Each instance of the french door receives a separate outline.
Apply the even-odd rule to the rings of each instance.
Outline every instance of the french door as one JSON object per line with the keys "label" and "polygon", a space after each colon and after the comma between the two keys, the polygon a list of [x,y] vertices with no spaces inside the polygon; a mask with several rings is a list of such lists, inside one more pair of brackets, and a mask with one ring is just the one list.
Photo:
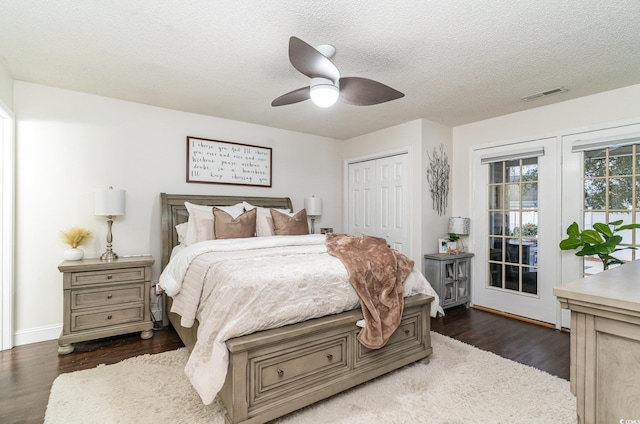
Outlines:
{"label": "french door", "polygon": [[559,250],[560,218],[559,213],[560,185],[558,177],[559,162],[556,137],[539,140],[478,149],[473,152],[473,213],[472,238],[475,255],[472,291],[472,304],[553,324],[559,321],[557,303],[552,290],[559,280]]}

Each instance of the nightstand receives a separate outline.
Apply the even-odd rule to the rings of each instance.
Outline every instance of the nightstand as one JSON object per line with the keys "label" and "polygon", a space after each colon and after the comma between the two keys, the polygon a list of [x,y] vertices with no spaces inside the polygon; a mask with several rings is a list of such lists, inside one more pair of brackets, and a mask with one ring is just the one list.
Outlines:
{"label": "nightstand", "polygon": [[471,285],[470,274],[470,265],[471,259],[474,255],[471,253],[461,253],[456,255],[440,254],[430,254],[424,255],[424,274],[426,278],[438,294],[440,299],[440,305],[444,309],[462,304],[469,306]]}
{"label": "nightstand", "polygon": [[58,268],[63,274],[63,307],[64,311],[63,330],[59,338],[58,354],[63,355],[74,351],[73,343],[141,331],[141,338],[146,339],[153,337],[153,324],[150,318],[150,294],[151,266],[155,261],[150,255],[141,257],[119,258],[114,261],[108,262],[97,259],[87,259],[76,261],[63,261]]}

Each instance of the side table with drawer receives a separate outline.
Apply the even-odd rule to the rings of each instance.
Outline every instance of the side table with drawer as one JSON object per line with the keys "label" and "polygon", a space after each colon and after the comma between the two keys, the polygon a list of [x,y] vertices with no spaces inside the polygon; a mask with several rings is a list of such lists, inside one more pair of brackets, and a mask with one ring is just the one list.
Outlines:
{"label": "side table with drawer", "polygon": [[150,294],[151,267],[155,260],[150,256],[119,258],[110,262],[94,259],[85,259],[77,261],[63,261],[58,268],[63,274],[63,331],[59,338],[58,354],[63,355],[74,351],[73,343],[141,331],[141,338],[146,339],[153,337],[153,323],[150,318],[149,298]]}

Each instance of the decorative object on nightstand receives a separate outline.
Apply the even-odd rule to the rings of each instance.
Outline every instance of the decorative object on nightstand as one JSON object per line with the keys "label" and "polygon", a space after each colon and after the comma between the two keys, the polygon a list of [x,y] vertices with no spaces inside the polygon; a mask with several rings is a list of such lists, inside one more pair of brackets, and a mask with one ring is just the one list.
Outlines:
{"label": "decorative object on nightstand", "polygon": [[99,191],[95,193],[95,215],[107,216],[108,229],[107,238],[107,247],[105,252],[101,255],[100,259],[104,261],[112,261],[118,258],[118,256],[112,249],[112,230],[113,218],[116,216],[120,216],[125,214],[125,210],[126,190],[115,190],[110,186],[108,189]]}
{"label": "decorative object on nightstand", "polygon": [[63,242],[69,246],[69,248],[63,252],[64,259],[70,261],[78,260],[82,259],[84,255],[84,251],[79,248],[91,235],[91,232],[87,229],[80,227],[72,227],[68,230],[62,232]]}
{"label": "decorative object on nightstand", "polygon": [[61,263],[58,268],[63,274],[63,331],[59,338],[58,354],[63,355],[74,351],[73,343],[141,331],[141,339],[153,338],[153,323],[150,316],[150,295],[151,266],[155,261],[150,255],[141,257],[121,258],[110,261],[104,261],[100,259],[86,259],[79,261],[66,261]]}
{"label": "decorative object on nightstand", "polygon": [[424,274],[426,278],[438,294],[440,299],[440,304],[444,309],[458,305],[465,304],[468,308],[470,301],[470,290],[471,286],[470,269],[471,259],[474,255],[471,253],[460,253],[456,255],[452,255],[443,253],[424,255]]}
{"label": "decorative object on nightstand", "polygon": [[322,199],[318,197],[313,196],[311,197],[306,197],[304,200],[304,208],[305,206],[307,216],[311,219],[311,224],[310,233],[314,235],[314,222],[317,217],[321,215],[322,211]]}
{"label": "decorative object on nightstand", "polygon": [[448,223],[448,230],[450,241],[455,237],[456,245],[454,248],[460,253],[465,251],[465,247],[463,242],[460,236],[465,236],[469,235],[470,231],[470,219],[462,217],[450,217]]}

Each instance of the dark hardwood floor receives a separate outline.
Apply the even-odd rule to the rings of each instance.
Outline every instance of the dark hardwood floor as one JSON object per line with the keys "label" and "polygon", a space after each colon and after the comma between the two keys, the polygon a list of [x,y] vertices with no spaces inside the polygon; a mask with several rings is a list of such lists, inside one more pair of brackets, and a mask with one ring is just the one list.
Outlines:
{"label": "dark hardwood floor", "polygon": [[[66,356],[57,356],[57,340],[49,341],[16,347],[10,350],[0,352],[0,423],[42,423],[51,386],[55,378],[60,374],[94,367],[100,364],[112,364],[127,358],[148,353],[159,353],[184,346],[172,329],[157,330],[152,339],[142,340],[137,333],[113,338],[76,344],[76,351]],[[432,319],[432,330],[521,363],[538,368],[565,379],[569,379],[569,334],[486,312],[461,306],[447,310],[446,316]]]}

